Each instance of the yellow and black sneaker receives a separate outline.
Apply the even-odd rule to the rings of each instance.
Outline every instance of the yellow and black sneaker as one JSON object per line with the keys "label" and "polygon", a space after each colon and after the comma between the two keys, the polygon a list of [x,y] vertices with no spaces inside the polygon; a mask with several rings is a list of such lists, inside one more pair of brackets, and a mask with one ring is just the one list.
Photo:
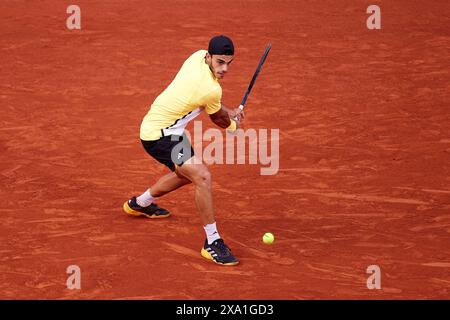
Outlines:
{"label": "yellow and black sneaker", "polygon": [[144,216],[148,218],[165,218],[171,215],[168,210],[164,209],[153,203],[146,207],[142,207],[138,205],[136,201],[136,197],[132,197],[132,198],[124,203],[123,208],[126,213],[133,216]]}
{"label": "yellow and black sneaker", "polygon": [[239,262],[232,254],[229,248],[222,239],[219,239],[208,245],[208,241],[206,239],[204,246],[201,251],[201,255],[205,258],[214,262],[221,265],[237,265]]}

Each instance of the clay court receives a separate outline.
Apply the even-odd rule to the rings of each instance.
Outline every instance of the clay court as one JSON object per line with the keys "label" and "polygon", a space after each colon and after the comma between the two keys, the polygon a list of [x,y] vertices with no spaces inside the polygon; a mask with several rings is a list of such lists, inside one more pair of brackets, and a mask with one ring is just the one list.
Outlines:
{"label": "clay court", "polygon": [[[148,1],[2,1],[0,5],[0,104],[0,176],[1,186],[0,299],[448,299],[450,292],[450,59],[449,1],[375,1],[231,1],[226,2],[166,0]],[[267,43],[274,45],[246,105],[245,128],[279,129],[280,167],[276,175],[260,176],[260,165],[212,165],[214,199],[219,230],[242,263],[236,267],[222,267],[206,261],[199,255],[205,236],[193,199],[193,186],[187,186],[158,200],[158,204],[172,211],[171,218],[157,220],[132,218],[123,214],[122,203],[130,197],[141,193],[168,170],[147,155],[139,142],[139,124],[156,96],[168,85],[187,56],[200,49],[205,49],[210,38],[217,34],[229,34],[236,47],[235,61],[222,85],[224,104],[238,106]],[[81,30],[66,29],[66,7],[76,3],[81,9]],[[368,30],[366,8],[372,4],[380,5],[382,30]],[[68,265],[81,267],[81,290],[69,290],[66,286]],[[381,290],[368,290],[366,268],[377,264],[381,270]],[[268,247],[260,239],[267,231],[275,233],[275,243]],[[205,114],[201,115],[204,129],[214,127]]]}

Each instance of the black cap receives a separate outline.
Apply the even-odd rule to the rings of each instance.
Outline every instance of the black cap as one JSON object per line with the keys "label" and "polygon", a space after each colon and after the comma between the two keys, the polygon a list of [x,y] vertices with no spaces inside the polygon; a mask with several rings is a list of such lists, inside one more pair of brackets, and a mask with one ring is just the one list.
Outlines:
{"label": "black cap", "polygon": [[233,43],[231,39],[223,35],[219,35],[221,36],[216,36],[214,37],[210,40],[208,50],[209,54],[214,55],[212,54],[219,55],[234,55],[234,47]]}

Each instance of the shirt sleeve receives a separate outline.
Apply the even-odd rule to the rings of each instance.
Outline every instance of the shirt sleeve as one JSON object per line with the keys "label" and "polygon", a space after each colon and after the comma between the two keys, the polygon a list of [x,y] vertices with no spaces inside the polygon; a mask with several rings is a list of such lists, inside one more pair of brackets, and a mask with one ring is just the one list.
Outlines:
{"label": "shirt sleeve", "polygon": [[218,88],[212,91],[207,95],[204,98],[204,102],[205,110],[207,114],[211,114],[215,113],[221,109],[221,103],[222,91],[221,87],[218,87]]}

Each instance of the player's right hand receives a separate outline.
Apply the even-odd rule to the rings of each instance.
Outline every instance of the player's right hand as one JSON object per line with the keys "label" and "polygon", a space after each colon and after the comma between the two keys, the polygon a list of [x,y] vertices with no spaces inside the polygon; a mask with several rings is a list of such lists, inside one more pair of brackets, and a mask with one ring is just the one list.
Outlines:
{"label": "player's right hand", "polygon": [[241,109],[239,105],[239,107],[234,109],[230,112],[230,117],[236,121],[237,121],[241,122],[244,118],[245,117],[242,107]]}

